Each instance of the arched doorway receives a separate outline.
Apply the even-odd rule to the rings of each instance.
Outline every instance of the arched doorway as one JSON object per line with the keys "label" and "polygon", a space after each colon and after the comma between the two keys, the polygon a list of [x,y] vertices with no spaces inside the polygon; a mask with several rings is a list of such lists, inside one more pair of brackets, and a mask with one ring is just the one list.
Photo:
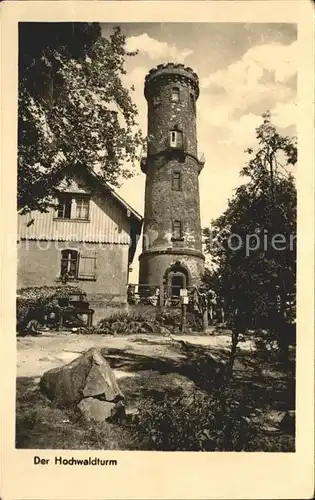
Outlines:
{"label": "arched doorway", "polygon": [[170,279],[171,283],[170,282],[171,288],[171,295],[174,296],[180,296],[180,289],[185,288],[186,288],[186,275],[181,272],[174,272],[176,273],[171,273]]}
{"label": "arched doorway", "polygon": [[164,277],[164,283],[167,287],[167,296],[180,296],[180,290],[189,286],[189,273],[186,267],[179,262],[175,263],[166,270]]}

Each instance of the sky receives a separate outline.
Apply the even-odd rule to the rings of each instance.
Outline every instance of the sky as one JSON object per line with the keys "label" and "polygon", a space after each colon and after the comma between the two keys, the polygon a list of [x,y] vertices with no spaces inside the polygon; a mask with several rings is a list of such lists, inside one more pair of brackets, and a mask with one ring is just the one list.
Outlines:
{"label": "sky", "polygon": [[[209,227],[210,221],[223,213],[236,187],[243,182],[239,175],[240,170],[248,158],[244,149],[255,145],[255,129],[262,121],[261,114],[270,109],[273,124],[285,135],[296,135],[297,95],[297,28],[295,24],[261,23],[129,23],[120,25],[127,38],[127,50],[138,50],[138,54],[128,59],[126,65],[127,74],[123,80],[127,87],[134,85],[133,99],[139,110],[138,122],[145,136],[147,132],[147,104],[143,94],[144,79],[149,70],[159,64],[169,62],[182,63],[192,68],[199,76],[200,96],[197,102],[197,132],[199,153],[204,153],[206,160],[205,166],[199,177],[201,221],[202,227]],[[139,214],[144,215],[145,176],[138,166],[135,177],[124,182],[118,192]],[[141,245],[139,241],[131,276],[134,283],[138,281],[138,256],[141,252]],[[106,37],[111,33],[115,25],[102,23],[102,34]]]}

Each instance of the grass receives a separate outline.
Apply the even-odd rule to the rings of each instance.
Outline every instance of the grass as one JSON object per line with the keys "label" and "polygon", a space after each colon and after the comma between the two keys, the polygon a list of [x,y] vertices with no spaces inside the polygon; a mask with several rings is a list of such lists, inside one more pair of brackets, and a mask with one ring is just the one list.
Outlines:
{"label": "grass", "polygon": [[87,422],[80,418],[79,414],[73,410],[60,410],[45,397],[41,394],[36,379],[26,377],[17,379],[16,434],[16,448],[49,449],[75,449],[80,450],[105,449],[109,450],[122,449],[132,450],[141,448],[127,428],[116,426],[107,422],[101,423]]}
{"label": "grass", "polygon": [[[27,377],[17,378],[16,407],[16,448],[49,449],[75,449],[79,450],[102,449],[113,450],[118,449],[137,450],[146,449],[146,444],[132,431],[128,425],[120,426],[105,422],[101,423],[87,422],[80,417],[79,413],[74,410],[62,410],[58,408],[43,395],[40,391],[37,378]],[[126,402],[130,411],[137,408],[139,403],[145,398],[152,397],[157,400],[167,393],[172,398],[176,398],[184,391],[193,386],[185,378],[175,374],[158,374],[151,370],[144,370],[139,377],[126,377],[120,381],[120,386],[126,397]]]}

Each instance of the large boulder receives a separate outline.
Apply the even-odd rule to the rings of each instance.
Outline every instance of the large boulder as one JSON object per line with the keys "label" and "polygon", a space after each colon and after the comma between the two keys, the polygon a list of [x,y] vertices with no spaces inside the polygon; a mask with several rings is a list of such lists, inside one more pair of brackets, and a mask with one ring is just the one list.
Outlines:
{"label": "large boulder", "polygon": [[40,381],[40,386],[41,390],[49,399],[53,401],[60,407],[68,407],[79,402],[84,398],[93,397],[105,401],[113,403],[124,400],[124,396],[121,391],[111,368],[98,349],[92,348],[68,364],[64,366],[49,370],[43,375]]}
{"label": "large boulder", "polygon": [[116,423],[122,423],[126,418],[125,408],[124,404],[122,400],[116,403],[105,401],[101,401],[97,399],[92,397],[88,397],[81,400],[77,407],[84,419],[88,421],[93,420],[98,422],[102,422],[106,420]]}
{"label": "large boulder", "polygon": [[92,420],[99,422],[102,422],[108,419],[112,418],[115,413],[116,404],[109,402],[105,401],[101,401],[92,397],[88,397],[83,399],[77,406],[85,420],[89,421]]}

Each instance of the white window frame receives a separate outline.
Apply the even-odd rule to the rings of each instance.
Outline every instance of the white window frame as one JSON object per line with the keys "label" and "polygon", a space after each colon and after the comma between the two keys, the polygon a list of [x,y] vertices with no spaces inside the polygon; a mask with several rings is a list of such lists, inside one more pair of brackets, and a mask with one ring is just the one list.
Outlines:
{"label": "white window frame", "polygon": [[[73,200],[71,195],[67,195],[67,193],[62,193],[64,194],[60,194],[58,198],[57,217],[59,219],[64,219],[68,220],[71,219],[72,215],[73,205]],[[70,217],[65,217],[66,207],[66,206],[69,199],[70,207]],[[59,208],[62,204],[62,216],[59,215],[60,210]]]}
{"label": "white window frame", "polygon": [[[89,196],[73,193],[60,193],[57,200],[58,205],[57,210],[56,218],[59,220],[64,220],[68,221],[72,220],[85,221],[89,221],[90,211],[90,198]],[[77,217],[78,204],[78,200],[82,201],[81,206],[82,211],[85,201],[87,205],[86,210],[86,217]],[[65,217],[67,198],[68,198],[70,205],[70,217]],[[63,210],[62,215],[58,215],[61,211],[59,206],[63,205]]]}
{"label": "white window frame", "polygon": [[[89,220],[89,198],[85,196],[76,195],[73,197],[75,208],[74,216],[73,218],[77,220]],[[79,218],[78,216],[78,207],[80,211],[81,212],[84,206],[84,202],[85,203],[87,204],[86,209],[86,216],[84,217],[80,216]],[[81,207],[78,203],[79,200],[81,203]]]}
{"label": "white window frame", "polygon": [[169,134],[169,144],[171,148],[174,148],[183,149],[184,145],[184,143],[183,132],[178,130],[171,130]]}
{"label": "white window frame", "polygon": [[[79,251],[75,249],[68,248],[64,248],[66,249],[61,250],[60,271],[60,277],[62,278],[67,274],[68,274],[68,278],[69,280],[73,279],[76,280],[78,276],[79,264]],[[70,277],[69,273],[71,269],[71,263],[74,262],[75,260],[75,275]],[[62,264],[63,262],[67,262],[67,268],[66,273],[63,273]],[[72,259],[72,253],[75,253],[76,257]],[[67,251],[69,256],[65,257],[64,256]]]}

